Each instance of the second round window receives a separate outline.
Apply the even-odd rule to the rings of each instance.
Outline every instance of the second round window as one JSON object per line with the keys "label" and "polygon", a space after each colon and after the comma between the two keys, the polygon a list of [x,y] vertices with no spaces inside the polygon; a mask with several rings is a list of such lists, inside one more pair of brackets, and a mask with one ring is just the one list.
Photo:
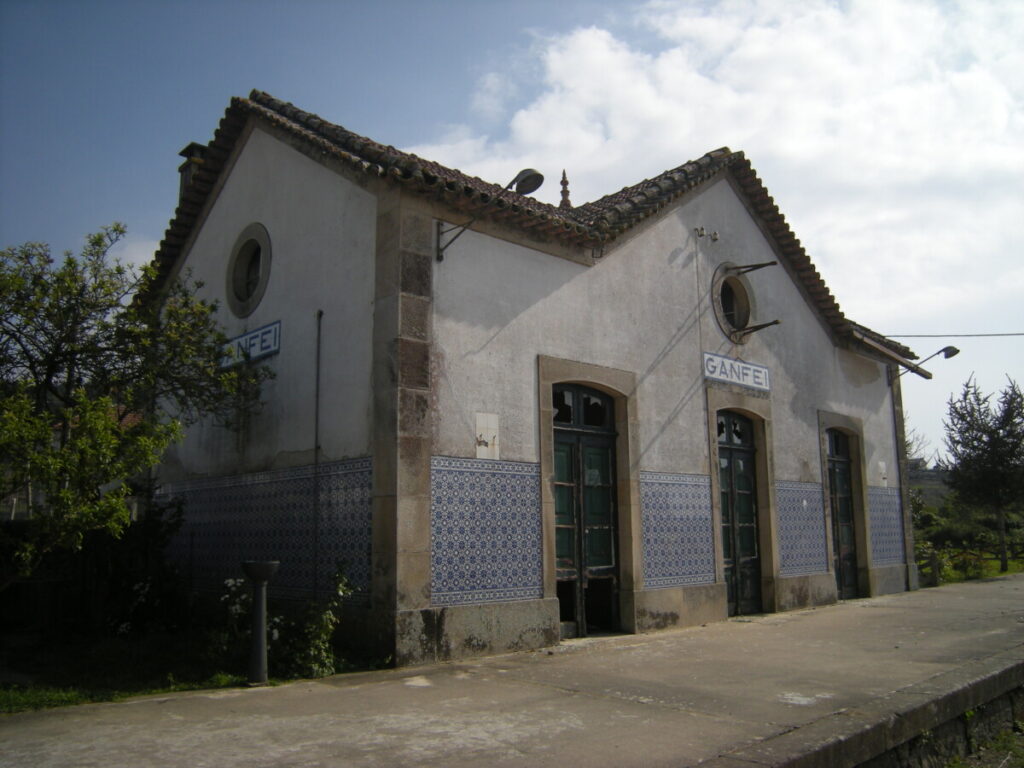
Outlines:
{"label": "second round window", "polygon": [[228,264],[226,292],[227,303],[234,314],[239,317],[245,317],[252,313],[260,302],[267,286],[271,264],[271,248],[270,239],[266,229],[262,224],[254,223],[247,226],[238,237]]}

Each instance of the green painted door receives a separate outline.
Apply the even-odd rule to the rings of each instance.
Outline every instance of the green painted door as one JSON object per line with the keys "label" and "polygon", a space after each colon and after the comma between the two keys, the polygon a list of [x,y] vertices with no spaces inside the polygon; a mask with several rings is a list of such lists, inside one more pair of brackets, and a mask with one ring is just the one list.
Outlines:
{"label": "green painted door", "polygon": [[854,508],[851,458],[849,437],[838,430],[830,429],[827,433],[829,455],[828,462],[833,543],[834,567],[837,584],[837,591],[839,599],[849,599],[858,597],[857,572],[857,556],[854,523]]}
{"label": "green painted door", "polygon": [[723,550],[724,577],[727,585],[729,615],[756,613],[762,611],[761,580],[753,424],[750,419],[728,411],[718,413],[719,480],[721,499],[721,530]]}
{"label": "green painted door", "polygon": [[582,636],[594,631],[618,629],[618,576],[615,462],[612,404],[611,398],[595,391],[575,386],[555,386],[556,407],[554,453],[554,477],[556,572],[562,622],[570,634]]}

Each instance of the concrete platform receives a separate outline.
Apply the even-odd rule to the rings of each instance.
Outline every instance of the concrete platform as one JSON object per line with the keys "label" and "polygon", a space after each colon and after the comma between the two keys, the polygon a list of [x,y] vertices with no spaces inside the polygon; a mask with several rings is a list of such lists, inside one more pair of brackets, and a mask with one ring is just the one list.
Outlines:
{"label": "concrete platform", "polygon": [[428,667],[354,674],[269,688],[178,694],[0,717],[0,766],[104,766],[211,768],[278,766],[682,766],[855,765],[867,761],[1002,697],[1003,720],[1024,717],[1005,702],[1014,698],[1024,708],[1024,576],[1013,576],[787,613],[742,618],[691,629],[569,641],[552,649]]}

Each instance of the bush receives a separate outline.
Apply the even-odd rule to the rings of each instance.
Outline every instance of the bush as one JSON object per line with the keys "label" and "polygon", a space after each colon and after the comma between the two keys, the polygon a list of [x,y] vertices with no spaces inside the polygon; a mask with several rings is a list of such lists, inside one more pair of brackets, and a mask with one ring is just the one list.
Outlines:
{"label": "bush", "polygon": [[[271,676],[281,678],[304,678],[328,676],[341,670],[345,663],[337,648],[336,635],[341,621],[343,601],[352,591],[340,568],[335,578],[333,592],[325,598],[299,603],[286,603],[269,608],[267,621],[268,665]],[[219,663],[229,669],[245,669],[251,643],[252,590],[247,581],[240,579],[226,579],[217,617],[208,631],[207,651],[210,661]]]}

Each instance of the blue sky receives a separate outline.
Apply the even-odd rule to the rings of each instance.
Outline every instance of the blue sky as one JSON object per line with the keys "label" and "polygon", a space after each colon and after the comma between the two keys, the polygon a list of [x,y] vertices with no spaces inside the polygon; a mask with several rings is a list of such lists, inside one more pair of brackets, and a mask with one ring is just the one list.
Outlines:
{"label": "blue sky", "polygon": [[583,7],[581,3],[437,1],[369,2],[71,2],[3,0],[0,6],[0,236],[4,245],[30,240],[47,240],[58,250],[75,247],[86,233],[116,219],[124,221],[137,238],[158,239],[173,211],[179,150],[191,140],[208,142],[230,98],[258,88],[385,143],[401,146],[435,138],[451,123],[466,122],[476,81],[493,67],[537,68],[527,55],[534,36],[571,28]]}
{"label": "blue sky", "polygon": [[[131,233],[121,254],[136,261],[151,255],[175,209],[178,151],[190,141],[208,142],[230,98],[258,88],[365,135],[503,184],[523,166],[538,167],[549,179],[536,196],[557,203],[559,173],[567,169],[577,205],[725,145],[745,151],[850,318],[888,334],[1024,332],[1024,192],[1024,49],[1024,2],[1004,1],[859,0],[585,1],[420,0],[252,2],[90,2],[1,0],[0,16],[0,247],[39,239],[58,251],[77,248],[85,234],[118,219]],[[958,358],[932,363],[933,382],[905,375],[905,402],[912,424],[940,449],[944,402],[972,372],[988,392],[1004,386],[1006,374],[1024,382],[1024,338],[903,339],[924,356],[950,342],[964,350]]]}

